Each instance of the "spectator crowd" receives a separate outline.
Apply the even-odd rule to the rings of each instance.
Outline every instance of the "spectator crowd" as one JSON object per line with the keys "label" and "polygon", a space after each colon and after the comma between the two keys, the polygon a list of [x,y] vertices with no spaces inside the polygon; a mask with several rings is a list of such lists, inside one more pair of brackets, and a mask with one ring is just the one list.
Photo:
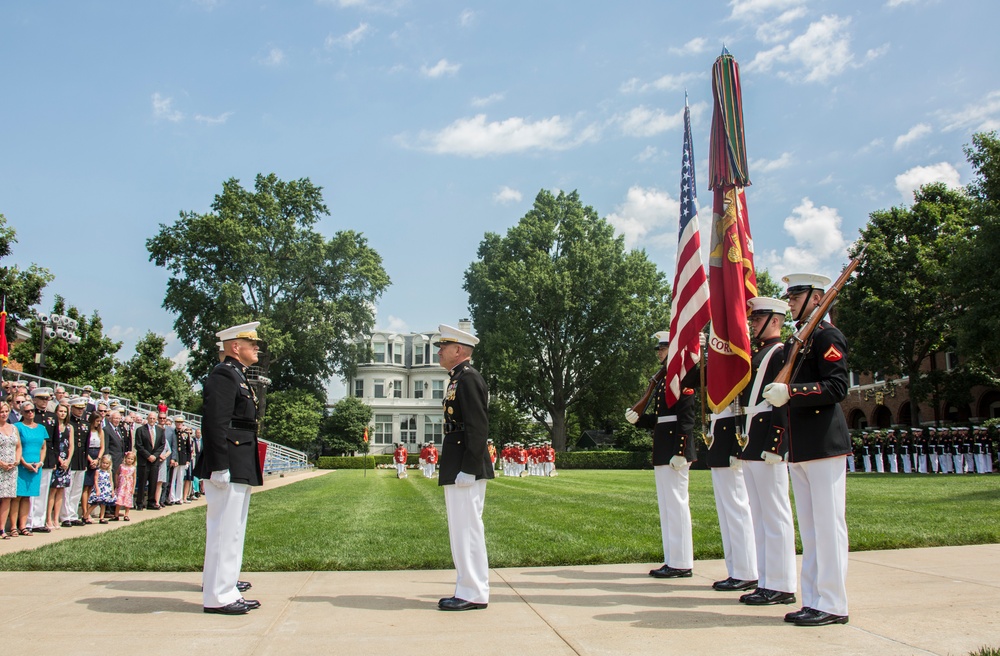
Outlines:
{"label": "spectator crowd", "polygon": [[168,417],[168,407],[162,402],[144,417],[111,396],[111,387],[101,387],[100,396],[93,398],[93,387],[85,386],[79,396],[69,397],[63,387],[39,387],[35,382],[3,381],[0,385],[0,540],[53,530],[114,521],[130,521],[129,510],[160,510],[163,506],[190,503],[201,496],[200,480],[193,476],[193,465],[201,448],[201,429],[190,427],[183,416]]}

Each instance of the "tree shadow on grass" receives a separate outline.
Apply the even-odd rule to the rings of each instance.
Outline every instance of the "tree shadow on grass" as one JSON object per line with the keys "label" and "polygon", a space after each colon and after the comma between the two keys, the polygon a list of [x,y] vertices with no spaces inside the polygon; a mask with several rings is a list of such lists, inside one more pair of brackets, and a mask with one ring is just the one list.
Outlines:
{"label": "tree shadow on grass", "polygon": [[201,614],[203,612],[202,605],[174,597],[146,597],[123,596],[115,597],[88,598],[77,600],[77,603],[86,605],[89,611],[122,615],[149,615],[159,613],[180,613],[184,614],[195,613]]}

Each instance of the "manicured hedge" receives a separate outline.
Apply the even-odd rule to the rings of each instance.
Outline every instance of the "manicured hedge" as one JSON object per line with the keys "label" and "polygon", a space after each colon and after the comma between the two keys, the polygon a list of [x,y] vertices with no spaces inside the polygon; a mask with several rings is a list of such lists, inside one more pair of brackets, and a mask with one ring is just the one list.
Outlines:
{"label": "manicured hedge", "polygon": [[[392,465],[394,461],[392,454],[385,454],[383,455],[368,455],[367,457],[357,456],[320,456],[317,461],[317,468],[322,469],[373,469],[378,465]],[[415,466],[419,464],[419,454],[409,454],[407,460],[407,465],[411,465]]]}
{"label": "manicured hedge", "polygon": [[616,451],[600,450],[594,451],[556,452],[556,469],[644,469],[651,468],[651,452],[645,451],[634,452],[630,451]]}

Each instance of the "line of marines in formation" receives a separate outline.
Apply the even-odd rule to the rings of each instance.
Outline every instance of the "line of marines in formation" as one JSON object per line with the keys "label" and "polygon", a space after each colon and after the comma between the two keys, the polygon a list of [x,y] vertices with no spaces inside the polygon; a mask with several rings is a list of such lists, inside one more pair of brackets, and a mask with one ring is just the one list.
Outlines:
{"label": "line of marines in formation", "polygon": [[856,431],[854,435],[854,458],[848,460],[849,470],[870,473],[959,473],[973,473],[984,474],[993,472],[996,450],[996,435],[985,426],[963,427],[936,427]]}

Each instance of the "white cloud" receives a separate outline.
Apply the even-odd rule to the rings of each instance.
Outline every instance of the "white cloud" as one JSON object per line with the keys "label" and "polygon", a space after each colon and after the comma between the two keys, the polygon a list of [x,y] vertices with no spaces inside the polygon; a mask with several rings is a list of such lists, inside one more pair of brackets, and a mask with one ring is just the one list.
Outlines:
{"label": "white cloud", "polygon": [[896,188],[905,202],[912,202],[914,192],[924,185],[936,182],[942,182],[951,187],[961,187],[959,171],[950,163],[944,161],[930,166],[918,166],[910,169],[896,176],[895,181]]}
{"label": "white cloud", "polygon": [[774,43],[787,40],[792,34],[790,24],[806,15],[806,9],[800,6],[786,11],[773,20],[760,23],[757,27],[756,34],[757,39],[765,43]]}
{"label": "white cloud", "polygon": [[229,111],[214,117],[197,114],[194,117],[195,120],[206,125],[216,125],[225,124],[234,113],[235,112]]}
{"label": "white cloud", "polygon": [[870,152],[881,148],[884,144],[884,138],[875,138],[857,151],[857,154],[866,154]]}
{"label": "white cloud", "polygon": [[787,69],[778,72],[778,76],[791,80],[802,80],[808,82],[822,82],[842,73],[850,66],[854,65],[854,57],[850,45],[850,36],[848,29],[851,19],[826,14],[820,20],[810,24],[806,31],[787,44],[780,44],[770,49],[758,53],[745,69],[749,71],[767,72],[778,65],[787,65]]}
{"label": "white cloud", "polygon": [[286,56],[282,49],[275,47],[269,49],[266,55],[254,57],[256,62],[269,67],[277,67],[283,64],[286,60]]}
{"label": "white cloud", "polygon": [[679,200],[672,198],[669,193],[633,185],[628,191],[624,202],[605,218],[620,233],[624,235],[626,248],[634,248],[651,241],[662,243],[658,238],[663,237],[664,228],[673,227],[672,238],[676,244],[676,227],[680,212]]}
{"label": "white cloud", "polygon": [[153,116],[155,120],[164,120],[172,122],[180,122],[184,117],[183,113],[173,108],[173,99],[161,96],[160,92],[155,92],[152,96]]}
{"label": "white cloud", "polygon": [[514,202],[520,202],[522,199],[522,193],[519,191],[507,186],[502,186],[497,192],[493,194],[493,200],[495,203],[505,205]]}
{"label": "white cloud", "polygon": [[912,127],[908,132],[897,137],[894,144],[894,150],[899,150],[929,134],[933,131],[930,125],[923,122]]}
{"label": "white cloud", "polygon": [[683,109],[671,115],[659,109],[651,109],[644,106],[639,106],[622,115],[616,115],[612,120],[618,123],[623,133],[628,136],[637,137],[650,137],[674,129],[683,127]]}
{"label": "white cloud", "polygon": [[137,329],[131,326],[125,327],[116,324],[107,331],[107,336],[114,341],[122,340],[132,335],[137,334]]}
{"label": "white cloud", "polygon": [[398,334],[406,334],[411,332],[406,321],[393,315],[389,315],[387,319],[387,325],[386,330],[394,332]]}
{"label": "white cloud", "polygon": [[471,102],[471,105],[478,108],[485,107],[503,100],[506,95],[503,93],[493,93],[488,96],[482,97],[474,97]]}
{"label": "white cloud", "polygon": [[680,47],[671,47],[668,52],[683,56],[700,54],[708,50],[709,45],[707,39],[701,37],[697,37],[692,39]]}
{"label": "white cloud", "polygon": [[886,6],[890,8],[894,8],[905,5],[910,4],[916,4],[921,0],[887,0]]}
{"label": "white cloud", "polygon": [[325,48],[329,50],[335,47],[342,47],[351,50],[360,43],[370,34],[371,30],[370,25],[365,22],[361,22],[358,27],[351,31],[339,36],[335,36],[331,34],[326,37],[324,44]]}
{"label": "white cloud", "polygon": [[421,72],[424,76],[435,79],[446,75],[453,76],[458,72],[461,66],[460,64],[452,64],[446,59],[441,59],[433,66],[429,67],[426,65],[421,66]]}
{"label": "white cloud", "polygon": [[791,152],[784,152],[777,158],[772,160],[762,159],[754,159],[749,164],[749,168],[751,172],[755,172],[768,173],[785,168],[791,165],[793,160]]}
{"label": "white cloud", "polygon": [[989,92],[982,100],[971,104],[960,110],[953,112],[943,112],[939,114],[945,122],[944,131],[952,131],[958,129],[977,131],[987,131],[1000,130],[1000,89]]}
{"label": "white cloud", "polygon": [[827,260],[845,254],[848,244],[841,231],[842,219],[836,209],[825,206],[817,207],[807,196],[801,202],[784,221],[784,230],[796,241],[793,246],[786,247],[780,255],[775,251],[763,252],[758,260],[775,277],[779,277],[787,273],[804,271],[822,273],[823,263]]}
{"label": "white cloud", "polygon": [[676,75],[665,75],[652,82],[645,83],[637,78],[631,78],[621,85],[621,90],[624,93],[644,93],[650,91],[672,91],[684,89],[688,82],[706,77],[706,73],[684,73]]}
{"label": "white cloud", "polygon": [[804,4],[805,0],[731,0],[730,5],[732,9],[730,19],[751,20],[761,14],[776,11],[781,11]]}
{"label": "white cloud", "polygon": [[655,146],[649,145],[641,152],[636,156],[636,160],[641,162],[658,161],[668,153],[660,149]]}
{"label": "white cloud", "polygon": [[470,9],[465,9],[460,13],[459,20],[459,24],[463,27],[468,27],[474,24],[477,16],[476,12]]}
{"label": "white cloud", "polygon": [[[484,113],[474,117],[459,119],[438,132],[422,131],[419,135],[415,146],[435,153],[475,157],[539,150],[565,150],[597,138],[597,128],[592,126],[585,127],[576,137],[572,136],[572,122],[557,116],[532,122],[522,117],[513,117],[499,121],[488,122]],[[407,146],[405,136],[400,135],[396,139]]]}

